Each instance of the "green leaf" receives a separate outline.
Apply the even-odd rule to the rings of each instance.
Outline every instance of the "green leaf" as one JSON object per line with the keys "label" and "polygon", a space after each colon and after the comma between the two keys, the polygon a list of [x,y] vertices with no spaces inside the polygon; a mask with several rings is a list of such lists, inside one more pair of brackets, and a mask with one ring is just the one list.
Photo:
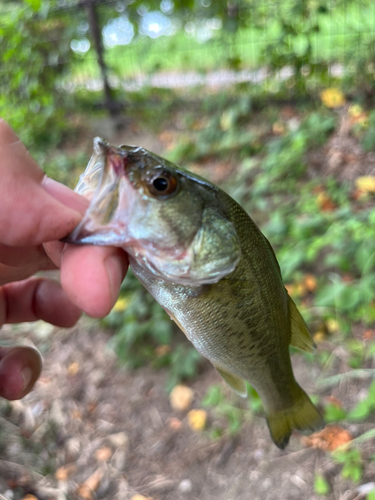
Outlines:
{"label": "green leaf", "polygon": [[346,285],[339,294],[337,298],[337,304],[336,304],[339,309],[350,310],[354,308],[358,304],[360,300],[360,293],[358,289],[354,286]]}
{"label": "green leaf", "polygon": [[347,461],[344,465],[341,474],[344,479],[350,479],[354,482],[358,482],[362,477],[362,467],[358,464]]}
{"label": "green leaf", "polygon": [[335,405],[331,404],[327,404],[324,409],[324,415],[326,422],[330,423],[331,422],[337,422],[342,420],[346,418],[346,413],[344,409]]}
{"label": "green leaf", "polygon": [[314,480],[314,491],[319,495],[325,496],[329,494],[330,490],[330,488],[329,484],[322,474],[316,474]]}
{"label": "green leaf", "polygon": [[354,409],[351,410],[347,415],[347,419],[350,420],[363,420],[367,418],[369,416],[370,412],[370,407],[367,401],[365,400],[359,402]]}
{"label": "green leaf", "polygon": [[375,500],[375,490],[373,490],[369,492],[366,497],[366,500]]}
{"label": "green leaf", "polygon": [[366,400],[370,408],[373,409],[375,408],[375,381],[373,381],[370,386],[368,392],[368,394]]}
{"label": "green leaf", "polygon": [[208,390],[206,394],[202,400],[202,405],[205,406],[217,406],[224,400],[224,396],[222,390],[222,388],[218,385],[212,385]]}

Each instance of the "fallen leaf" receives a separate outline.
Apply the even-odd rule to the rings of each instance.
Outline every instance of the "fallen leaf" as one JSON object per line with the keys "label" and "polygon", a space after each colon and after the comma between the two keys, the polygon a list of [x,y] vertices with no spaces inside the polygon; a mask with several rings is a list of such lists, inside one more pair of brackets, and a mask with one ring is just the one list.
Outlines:
{"label": "fallen leaf", "polygon": [[56,480],[61,481],[66,481],[73,472],[75,471],[76,467],[74,464],[69,464],[61,467],[56,470],[55,475]]}
{"label": "fallen leaf", "polygon": [[135,494],[137,495],[132,496],[130,500],[153,500],[153,498],[151,497],[146,497],[142,495],[138,494]]}
{"label": "fallen leaf", "polygon": [[357,190],[358,190],[362,193],[375,193],[375,176],[361,176],[357,178],[355,182]]}
{"label": "fallen leaf", "polygon": [[357,117],[361,115],[364,111],[362,107],[358,104],[354,104],[350,106],[348,110],[348,114],[352,117]]}
{"label": "fallen leaf", "polygon": [[295,291],[295,285],[291,283],[288,283],[284,285],[289,295],[294,295]]}
{"label": "fallen leaf", "polygon": [[168,418],[167,424],[168,422],[168,425],[171,429],[176,431],[180,430],[182,426],[182,421],[177,418],[173,417],[169,419]]}
{"label": "fallen leaf", "polygon": [[356,200],[360,200],[361,198],[365,198],[367,193],[364,192],[358,189],[355,189],[351,194],[351,198],[356,201]]}
{"label": "fallen leaf", "polygon": [[330,334],[336,333],[339,331],[340,325],[337,319],[329,318],[326,321],[326,325],[327,329]]}
{"label": "fallen leaf", "polygon": [[155,354],[157,357],[161,357],[166,355],[170,353],[171,351],[171,347],[168,345],[161,345],[155,348]]}
{"label": "fallen leaf", "polygon": [[120,297],[116,302],[112,309],[112,311],[117,312],[123,312],[128,307],[129,303],[129,299],[124,297]]}
{"label": "fallen leaf", "polygon": [[302,282],[298,282],[300,283],[296,283],[295,290],[297,296],[300,297],[304,295],[306,291],[305,284]]}
{"label": "fallen leaf", "polygon": [[304,277],[304,281],[305,287],[309,292],[313,292],[316,290],[317,286],[317,279],[314,275],[310,274],[306,274]]}
{"label": "fallen leaf", "polygon": [[345,103],[345,97],[341,90],[340,89],[335,87],[331,87],[326,89],[320,93],[320,96],[321,100],[326,107],[331,108],[335,108],[343,106]]}
{"label": "fallen leaf", "polygon": [[72,412],[72,417],[73,419],[81,421],[83,416],[82,415],[81,411],[77,410],[79,409],[74,409]]}
{"label": "fallen leaf", "polygon": [[74,362],[70,364],[67,369],[68,375],[73,376],[75,376],[79,371],[79,364],[78,362]]}
{"label": "fallen leaf", "polygon": [[322,211],[333,211],[336,207],[335,203],[333,202],[327,193],[323,192],[322,192],[318,194],[316,198],[318,206]]}
{"label": "fallen leaf", "polygon": [[360,105],[356,104],[353,105],[348,108],[348,113],[351,118],[351,123],[354,124],[358,124],[364,126],[368,124],[369,119],[367,114]]}
{"label": "fallen leaf", "polygon": [[207,415],[206,411],[201,409],[196,409],[198,410],[192,410],[188,413],[187,417],[188,421],[188,424],[191,429],[195,431],[202,431],[205,427],[207,419]]}
{"label": "fallen leaf", "polygon": [[325,332],[323,330],[319,330],[313,335],[313,339],[317,344],[324,341],[326,336],[325,337]]}
{"label": "fallen leaf", "polygon": [[285,126],[280,122],[275,122],[272,126],[272,132],[276,135],[282,135],[285,131]]}
{"label": "fallen leaf", "polygon": [[111,457],[113,453],[112,449],[108,446],[106,446],[96,450],[95,455],[95,456],[98,461],[107,462]]}
{"label": "fallen leaf", "polygon": [[189,409],[193,400],[194,392],[191,388],[180,385],[176,385],[172,390],[170,394],[170,401],[171,407],[175,410],[183,411]]}
{"label": "fallen leaf", "polygon": [[301,439],[302,443],[306,446],[316,448],[325,451],[333,451],[339,447],[350,442],[354,437],[346,430],[339,426],[327,426],[321,431],[313,434],[309,436],[302,436]]}
{"label": "fallen leaf", "polygon": [[375,331],[371,329],[368,329],[363,332],[363,340],[369,340],[374,338],[375,336]]}
{"label": "fallen leaf", "polygon": [[100,485],[101,480],[104,474],[101,469],[97,469],[87,480],[78,487],[77,494],[84,500],[91,500],[94,498],[94,494]]}
{"label": "fallen leaf", "polygon": [[128,445],[129,439],[127,434],[123,431],[118,433],[109,435],[108,439],[113,446],[117,448],[121,447],[125,447]]}

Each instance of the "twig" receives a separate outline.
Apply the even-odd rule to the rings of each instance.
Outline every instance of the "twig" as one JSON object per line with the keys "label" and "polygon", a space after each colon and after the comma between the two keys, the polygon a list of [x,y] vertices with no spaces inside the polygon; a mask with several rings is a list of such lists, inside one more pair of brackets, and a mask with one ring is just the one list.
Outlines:
{"label": "twig", "polygon": [[363,379],[375,377],[375,369],[357,369],[339,374],[323,379],[317,380],[316,385],[320,388],[326,388],[331,387],[341,382],[344,378],[355,379]]}

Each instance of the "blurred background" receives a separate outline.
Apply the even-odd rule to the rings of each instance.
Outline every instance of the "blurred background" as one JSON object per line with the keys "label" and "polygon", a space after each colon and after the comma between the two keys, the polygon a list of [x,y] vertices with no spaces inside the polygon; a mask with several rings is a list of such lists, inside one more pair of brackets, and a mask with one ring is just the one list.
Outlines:
{"label": "blurred background", "polygon": [[93,139],[97,134],[115,143],[139,144],[210,180],[229,192],[248,212],[269,239],[277,255],[286,286],[307,321],[318,348],[314,356],[296,351],[292,357],[296,378],[319,405],[329,425],[324,431],[308,438],[295,433],[286,451],[279,451],[270,440],[259,398],[251,388],[249,400],[241,400],[225,386],[209,363],[201,358],[130,272],[111,315],[99,322],[84,317],[75,329],[61,330],[43,323],[3,327],[2,339],[35,344],[45,357],[45,371],[34,392],[18,403],[0,402],[0,498],[7,500],[83,499],[156,500],[343,499],[375,499],[375,174],[375,4],[370,0],[165,0],[160,1],[64,0],[3,0],[0,5],[0,115],[11,124],[47,174],[73,188],[90,157]]}

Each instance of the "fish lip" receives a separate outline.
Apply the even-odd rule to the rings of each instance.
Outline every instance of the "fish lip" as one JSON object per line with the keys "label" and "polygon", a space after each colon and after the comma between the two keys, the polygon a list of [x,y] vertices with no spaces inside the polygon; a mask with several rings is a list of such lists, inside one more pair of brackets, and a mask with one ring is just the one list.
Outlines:
{"label": "fish lip", "polygon": [[[111,196],[119,187],[121,180],[125,177],[128,181],[127,159],[129,154],[139,152],[140,147],[130,146],[122,146],[116,147],[100,137],[95,137],[93,143],[93,154],[84,173],[81,175],[75,191],[84,196],[90,200],[90,204],[81,221],[71,233],[61,240],[64,243],[79,245],[109,245],[106,236],[114,229],[107,226],[99,230],[95,225],[95,217],[99,226],[104,225],[100,219],[102,215],[97,209],[97,206],[104,203],[104,210],[111,200]],[[119,234],[117,238],[120,244],[122,240]]]}

